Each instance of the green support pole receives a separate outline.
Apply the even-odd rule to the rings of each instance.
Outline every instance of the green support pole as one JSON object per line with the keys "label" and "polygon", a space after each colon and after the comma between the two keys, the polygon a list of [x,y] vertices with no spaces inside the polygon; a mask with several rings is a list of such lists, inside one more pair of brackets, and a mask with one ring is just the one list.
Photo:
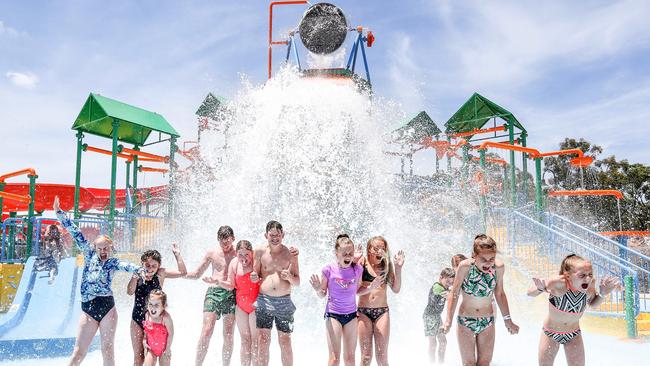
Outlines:
{"label": "green support pole", "polygon": [[35,175],[29,175],[30,185],[29,191],[30,201],[28,208],[27,224],[28,222],[27,230],[26,245],[27,243],[26,252],[26,259],[31,255],[31,249],[33,233],[33,221],[34,213],[35,193],[36,179],[39,176]]}
{"label": "green support pole", "polygon": [[467,178],[469,166],[469,145],[465,144],[462,148],[463,150],[463,158],[462,175],[462,179],[465,181]]}
{"label": "green support pole", "polygon": [[77,144],[76,167],[75,179],[74,202],[74,218],[77,219],[80,217],[79,204],[80,187],[81,171],[81,163],[83,147],[83,135],[82,131],[77,131],[76,138],[77,136]]}
{"label": "green support pole", "polygon": [[503,165],[502,188],[502,194],[504,203],[507,202],[508,194],[508,188],[507,190],[508,182],[508,170],[507,166]]}
{"label": "green support pole", "polygon": [[[527,184],[527,177],[528,173],[527,165],[528,159],[527,155],[524,151],[522,154],[522,170],[523,174],[522,183],[522,187],[524,195],[524,204],[528,202],[529,194]],[[526,139],[527,135],[525,131],[520,135],[521,143],[522,148],[527,146]]]}
{"label": "green support pole", "polygon": [[543,202],[542,183],[542,179],[541,164],[543,158],[539,157],[534,158],[535,164],[535,173],[536,177],[535,182],[535,206],[538,212],[541,212],[543,209]]}
{"label": "green support pole", "polygon": [[627,275],[624,277],[625,293],[625,306],[626,312],[625,316],[627,327],[627,337],[633,339],[637,337],[636,326],[635,312],[634,303],[634,283],[632,275]]}
{"label": "green support pole", "polygon": [[[132,202],[133,213],[136,214],[137,212],[136,207],[138,203],[137,199],[138,177],[138,157],[136,154],[133,159],[133,191]],[[141,149],[137,146],[139,145],[134,145],[133,150],[139,151]]]}
{"label": "green support pole", "polygon": [[174,161],[175,153],[178,147],[176,145],[176,138],[171,136],[170,141],[169,168],[169,177],[168,196],[169,200],[168,209],[168,218],[172,220],[174,213],[174,198],[173,194],[175,189],[175,181],[174,177],[175,173],[175,163]]}
{"label": "green support pole", "polygon": [[[447,169],[448,173],[451,173],[451,158],[448,154],[447,156]],[[447,141],[451,144],[451,138],[449,137],[447,137]]]}
{"label": "green support pole", "polygon": [[111,238],[114,237],[114,220],[115,216],[116,196],[116,182],[117,164],[118,142],[118,132],[120,123],[118,119],[113,119],[112,124],[112,134],[111,169],[110,201],[109,212],[109,229],[108,234]]}
{"label": "green support pole", "polygon": [[[514,207],[517,205],[516,198],[516,180],[515,157],[515,152],[511,150],[510,153],[510,171],[511,175],[510,178],[511,202],[511,206]],[[514,145],[514,123],[508,123],[509,141],[510,145]]]}
{"label": "green support pole", "polygon": [[485,165],[486,154],[486,150],[482,149],[479,150],[480,156],[480,165],[482,173],[482,183],[479,187],[480,208],[481,212],[482,232],[486,232],[486,218],[487,214],[486,211],[487,207],[487,203],[485,194],[482,189],[482,185],[485,185],[486,175],[485,177],[486,172]]}
{"label": "green support pole", "polygon": [[127,189],[127,191],[130,187],[130,174],[131,166],[130,168],[131,162],[127,160],[126,163],[126,172],[125,189]]}
{"label": "green support pole", "polygon": [[[14,258],[15,244],[15,239],[16,231],[15,233],[16,224],[9,226],[8,250],[7,254],[7,258],[11,260],[15,259]],[[9,212],[9,218],[16,218],[17,214],[16,212]]]}
{"label": "green support pole", "polygon": [[[0,224],[2,221],[2,215],[3,209],[2,211],[3,205],[3,199],[0,195]],[[0,192],[3,192],[6,184],[5,182],[0,182]]]}

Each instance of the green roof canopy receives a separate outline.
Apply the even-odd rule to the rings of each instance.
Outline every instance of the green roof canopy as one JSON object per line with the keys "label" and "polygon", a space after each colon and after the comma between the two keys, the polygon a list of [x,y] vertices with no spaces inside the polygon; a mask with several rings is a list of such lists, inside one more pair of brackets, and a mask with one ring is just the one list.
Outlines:
{"label": "green roof canopy", "polygon": [[413,143],[421,141],[424,137],[433,136],[438,136],[442,132],[431,118],[424,110],[414,116],[406,120],[405,125],[393,131],[394,142]]}
{"label": "green roof canopy", "polygon": [[226,103],[226,99],[220,96],[216,96],[210,92],[208,94],[195,114],[200,117],[206,117],[214,120],[218,120],[218,112],[221,107]]}
{"label": "green roof canopy", "polygon": [[118,128],[118,140],[124,142],[132,144],[143,145],[152,131],[156,131],[174,137],[181,137],[178,133],[167,121],[162,115],[152,112],[96,94],[91,93],[85,103],[74,123],[71,129],[81,131],[108,138],[112,138],[113,127],[112,123],[114,119],[118,120],[120,124]]}
{"label": "green roof canopy", "polygon": [[492,118],[498,117],[512,124],[522,132],[526,132],[525,129],[512,113],[486,98],[475,92],[452,117],[445,123],[446,129],[446,133],[450,134],[454,133],[469,132],[475,129],[480,129]]}

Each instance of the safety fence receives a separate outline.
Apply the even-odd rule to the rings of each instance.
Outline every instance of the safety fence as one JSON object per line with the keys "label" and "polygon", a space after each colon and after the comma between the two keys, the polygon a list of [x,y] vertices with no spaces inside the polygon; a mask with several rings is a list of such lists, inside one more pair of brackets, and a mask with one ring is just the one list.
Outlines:
{"label": "safety fence", "polygon": [[[31,246],[28,245],[27,232],[28,223],[26,218],[8,218],[3,221],[1,228],[0,262],[7,263],[14,263],[23,262],[31,255],[37,256],[50,254],[54,250],[64,257],[76,254],[77,250],[69,233],[62,228],[56,218],[44,218],[40,217],[32,219],[33,227]],[[113,232],[110,236],[111,224],[107,218],[88,216],[73,220],[90,243],[99,235],[107,235],[113,238],[115,252],[139,252],[154,246],[166,232],[167,224],[164,218],[140,215],[118,216],[113,221]],[[52,224],[60,234],[57,241],[51,242],[46,234],[47,229]],[[51,248],[54,244],[57,248]]]}

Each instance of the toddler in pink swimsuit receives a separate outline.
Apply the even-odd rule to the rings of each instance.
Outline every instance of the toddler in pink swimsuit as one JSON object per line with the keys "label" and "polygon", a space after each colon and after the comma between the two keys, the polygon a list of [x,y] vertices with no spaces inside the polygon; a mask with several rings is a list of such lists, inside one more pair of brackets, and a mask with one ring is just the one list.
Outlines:
{"label": "toddler in pink swimsuit", "polygon": [[146,319],[143,323],[144,334],[143,345],[145,349],[145,359],[144,366],[153,366],[157,363],[162,366],[170,365],[171,359],[171,354],[170,350],[174,331],[173,324],[170,314],[166,311],[167,303],[167,298],[165,293],[161,290],[156,289],[151,291],[148,298]]}

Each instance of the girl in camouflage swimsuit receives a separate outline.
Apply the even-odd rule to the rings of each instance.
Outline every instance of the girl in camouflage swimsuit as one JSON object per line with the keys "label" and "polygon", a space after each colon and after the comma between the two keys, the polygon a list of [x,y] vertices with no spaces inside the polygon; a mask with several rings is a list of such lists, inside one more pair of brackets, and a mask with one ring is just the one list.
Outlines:
{"label": "girl in camouflage swimsuit", "polygon": [[503,316],[506,327],[511,334],[518,334],[519,327],[511,321],[507,298],[503,288],[503,275],[505,270],[503,262],[495,258],[497,250],[495,240],[481,233],[474,238],[472,258],[462,261],[459,265],[449,299],[447,318],[443,328],[445,334],[450,329],[461,289],[463,293],[463,299],[459,308],[457,336],[463,365],[489,365],[491,361],[494,347],[495,332],[493,324],[494,320],[494,312],[492,304],[492,297],[494,296]]}

